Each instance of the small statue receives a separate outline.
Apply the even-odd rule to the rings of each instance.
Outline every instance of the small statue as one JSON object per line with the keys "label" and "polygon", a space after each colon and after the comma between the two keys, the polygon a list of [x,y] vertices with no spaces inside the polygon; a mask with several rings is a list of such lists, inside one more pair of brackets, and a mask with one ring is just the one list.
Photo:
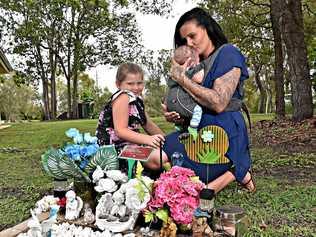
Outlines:
{"label": "small statue", "polygon": [[[110,212],[114,204],[112,198],[112,194],[110,193],[104,193],[106,194],[102,195],[96,208],[96,213],[98,213],[101,215],[99,216],[104,216],[110,214]],[[99,217],[98,215],[97,217]]]}
{"label": "small statue", "polygon": [[28,220],[27,226],[30,228],[27,233],[27,236],[32,237],[42,237],[42,228],[38,218],[37,217],[35,213],[31,210],[32,219],[29,222]]}
{"label": "small statue", "polygon": [[192,229],[192,237],[201,237],[205,236],[212,237],[214,236],[213,233],[212,229],[210,227],[207,222],[207,218],[205,217],[199,217],[193,216]]}
{"label": "small statue", "polygon": [[66,200],[66,210],[65,219],[70,220],[74,220],[78,218],[81,210],[83,206],[83,202],[81,198],[77,196],[76,198],[76,195],[74,191],[71,190],[66,193],[67,202]]}
{"label": "small statue", "polygon": [[84,206],[84,222],[87,224],[92,224],[94,222],[95,218],[94,214],[93,214],[92,210],[87,202]]}
{"label": "small statue", "polygon": [[169,217],[166,223],[164,221],[162,228],[161,228],[159,236],[162,237],[176,237],[177,227],[175,223],[173,222],[172,218]]}
{"label": "small statue", "polygon": [[57,223],[57,216],[59,208],[59,206],[57,205],[52,205],[50,211],[49,218],[41,223],[42,231],[43,235],[46,236],[51,236],[51,231],[53,224]]}
{"label": "small statue", "polygon": [[114,204],[110,212],[111,215],[115,216],[119,216],[120,218],[124,217],[127,211],[127,207],[124,204],[125,198],[124,193],[123,193],[119,190],[112,194],[112,199],[114,202]]}

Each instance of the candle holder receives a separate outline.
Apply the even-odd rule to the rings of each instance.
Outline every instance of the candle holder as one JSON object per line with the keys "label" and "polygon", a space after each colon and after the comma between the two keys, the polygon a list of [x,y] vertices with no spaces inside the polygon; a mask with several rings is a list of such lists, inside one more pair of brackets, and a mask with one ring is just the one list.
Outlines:
{"label": "candle holder", "polygon": [[213,189],[212,189],[204,188],[206,189],[202,189],[200,193],[200,209],[209,213],[212,213],[214,208],[215,193]]}
{"label": "candle holder", "polygon": [[227,205],[216,209],[215,222],[214,220],[215,228],[216,230],[222,233],[227,234],[230,236],[239,237],[240,237],[244,236],[248,228],[249,224],[249,220],[243,208],[236,206]]}
{"label": "candle holder", "polygon": [[54,197],[59,197],[57,198],[62,199],[64,197],[65,197],[66,192],[69,191],[69,188],[68,184],[67,179],[58,179],[54,178],[53,183],[53,193]]}

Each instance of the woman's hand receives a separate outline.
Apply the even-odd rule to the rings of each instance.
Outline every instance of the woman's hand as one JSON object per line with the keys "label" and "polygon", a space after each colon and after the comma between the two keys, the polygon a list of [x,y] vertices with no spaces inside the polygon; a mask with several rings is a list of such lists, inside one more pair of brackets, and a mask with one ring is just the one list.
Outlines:
{"label": "woman's hand", "polygon": [[165,140],[164,136],[160,134],[156,134],[154,135],[148,136],[145,142],[145,144],[157,149],[161,148],[160,147],[160,144],[163,145]]}
{"label": "woman's hand", "polygon": [[185,77],[185,72],[191,60],[191,58],[188,58],[183,65],[178,64],[174,59],[173,57],[171,60],[171,62],[170,75],[171,79],[181,84],[186,76]]}
{"label": "woman's hand", "polygon": [[168,112],[167,110],[167,106],[165,104],[161,104],[164,116],[166,120],[167,121],[172,123],[176,123],[181,124],[185,121],[180,117],[179,113],[175,112],[176,111]]}

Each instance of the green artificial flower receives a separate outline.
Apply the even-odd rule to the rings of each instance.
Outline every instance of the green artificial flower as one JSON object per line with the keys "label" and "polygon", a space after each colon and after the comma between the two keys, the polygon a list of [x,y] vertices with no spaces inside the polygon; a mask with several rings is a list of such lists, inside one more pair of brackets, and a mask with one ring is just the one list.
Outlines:
{"label": "green artificial flower", "polygon": [[220,157],[220,155],[216,152],[213,150],[209,148],[205,148],[207,149],[202,150],[196,154],[199,160],[201,163],[212,164],[216,164],[218,161]]}

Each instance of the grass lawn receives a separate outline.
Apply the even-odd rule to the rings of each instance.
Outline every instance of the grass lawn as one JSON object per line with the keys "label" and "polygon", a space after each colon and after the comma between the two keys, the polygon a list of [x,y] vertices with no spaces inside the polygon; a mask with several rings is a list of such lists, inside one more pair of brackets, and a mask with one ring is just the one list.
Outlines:
{"label": "grass lawn", "polygon": [[[252,224],[247,236],[316,236],[316,185],[315,180],[309,179],[309,171],[315,171],[316,163],[316,153],[306,153],[286,154],[273,151],[270,147],[262,148],[252,147],[254,170],[258,191],[254,194],[242,193],[235,183],[219,194],[216,200],[216,206],[227,204],[234,204],[245,208]],[[52,185],[52,179],[43,173],[40,161],[40,156],[49,146],[62,144],[66,139],[64,132],[69,128],[74,127],[86,132],[95,133],[96,120],[77,120],[73,121],[45,122],[38,122],[13,124],[10,128],[0,129],[0,231],[29,217],[29,211],[40,198],[51,191]],[[163,118],[154,118],[155,122],[167,132],[172,131],[172,125],[165,122]],[[259,115],[252,115],[253,122],[264,119],[271,119],[272,115],[265,116]]]}

